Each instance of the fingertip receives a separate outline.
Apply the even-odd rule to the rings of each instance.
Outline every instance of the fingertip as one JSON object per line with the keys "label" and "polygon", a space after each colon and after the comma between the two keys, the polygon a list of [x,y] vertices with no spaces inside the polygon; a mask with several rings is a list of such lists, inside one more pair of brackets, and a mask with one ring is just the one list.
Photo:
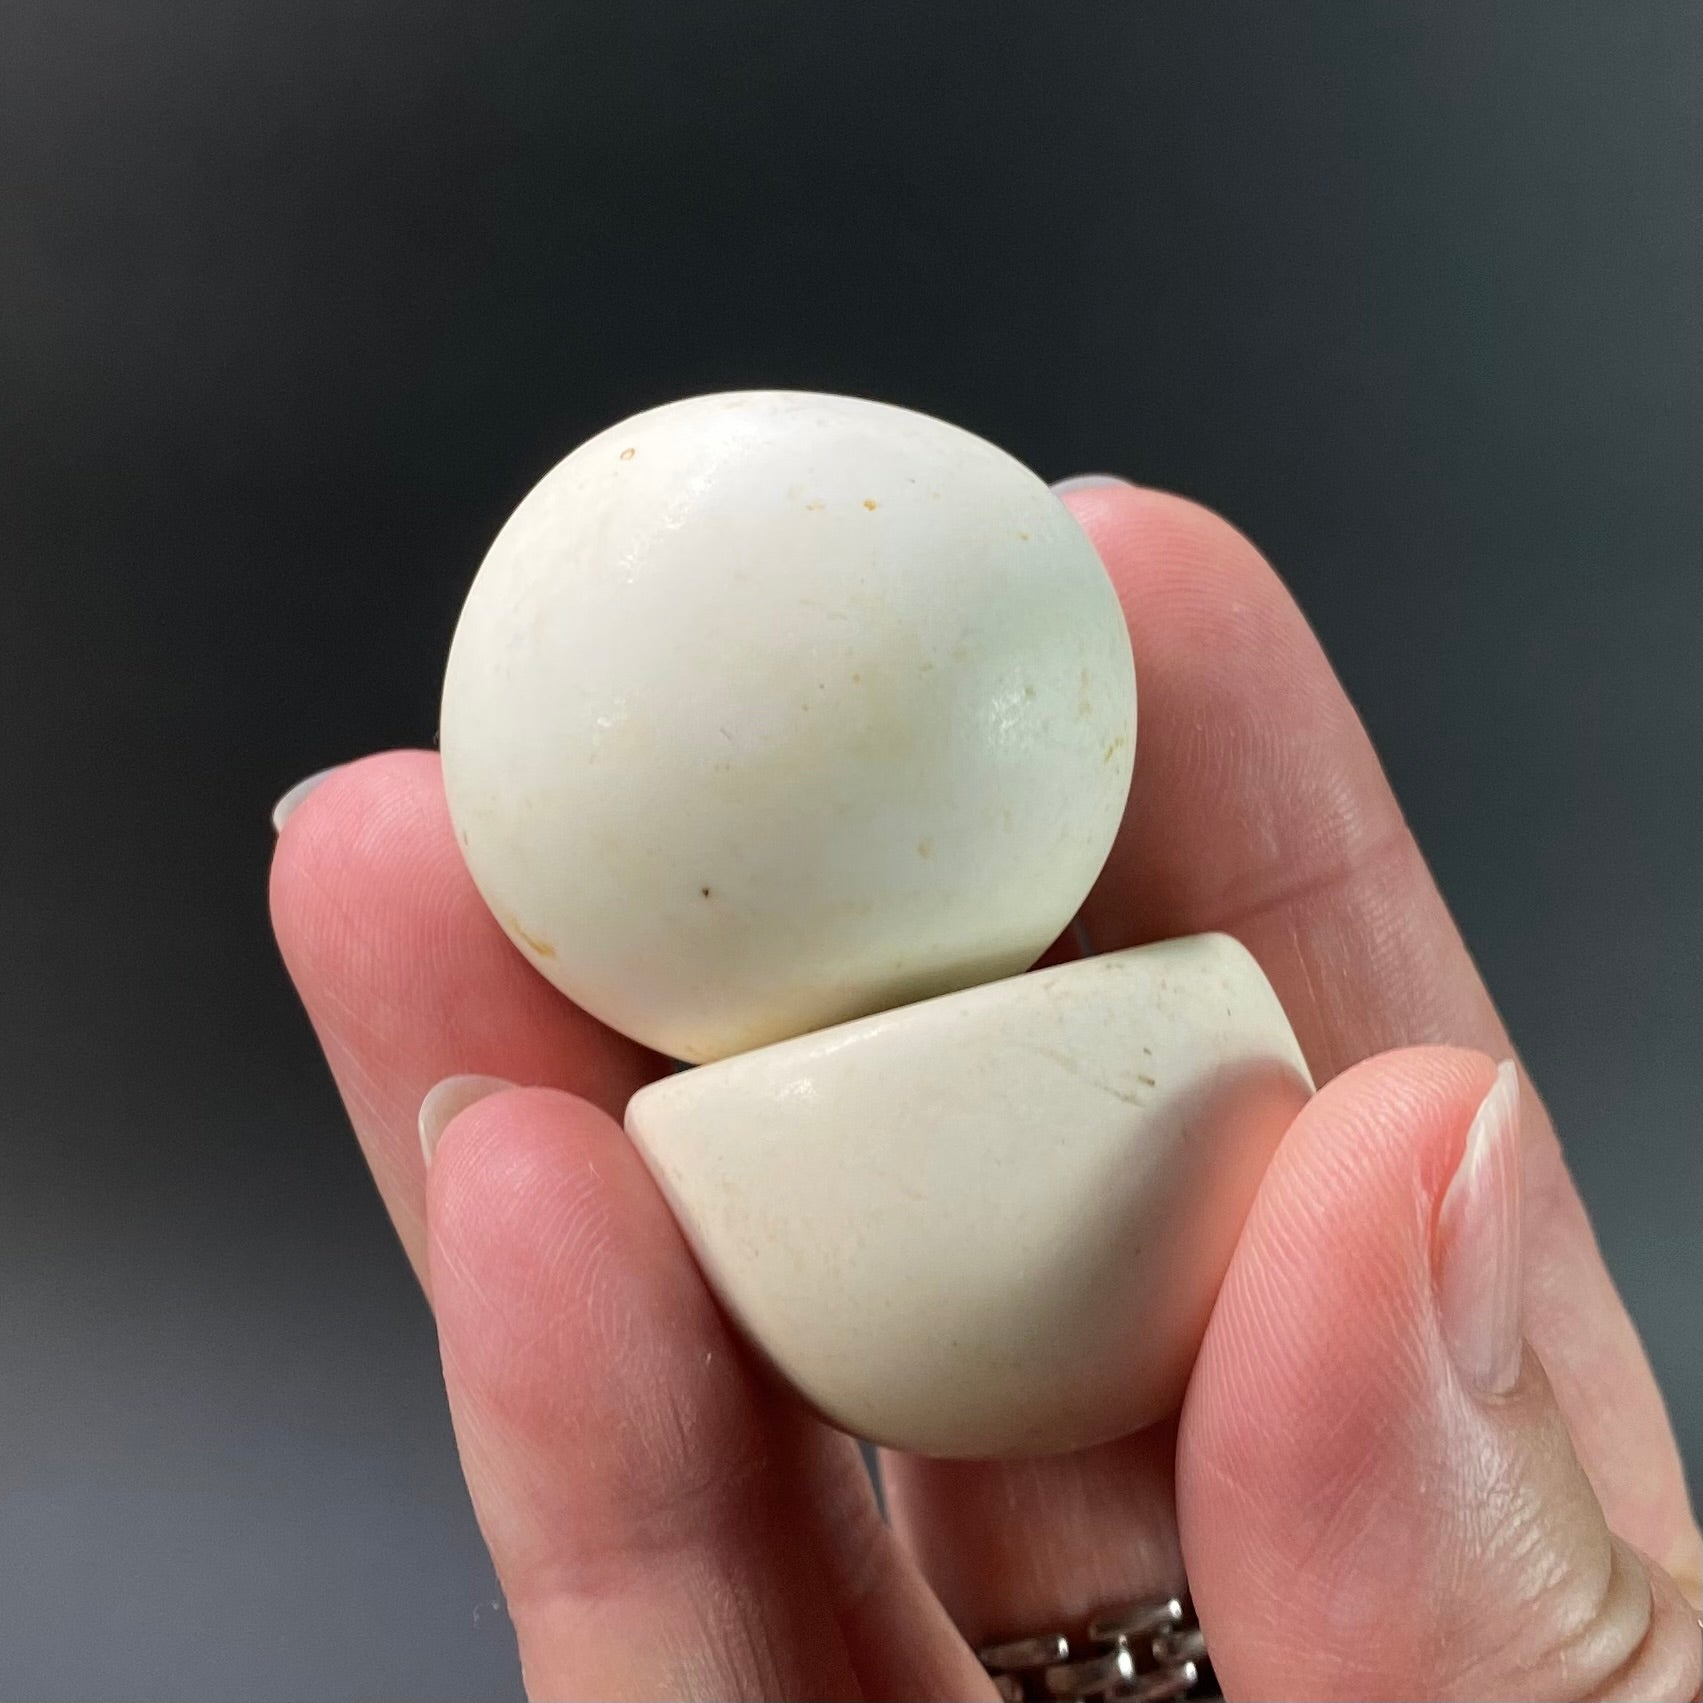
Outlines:
{"label": "fingertip", "polygon": [[629,1568],[644,1566],[673,1519],[727,1518],[762,1439],[758,1389],[644,1163],[613,1119],[591,1103],[556,1089],[511,1088],[483,1096],[453,1117],[442,1135],[427,1180],[428,1260],[446,1379],[468,1477],[511,1590],[621,1588]]}
{"label": "fingertip", "polygon": [[272,860],[270,900],[280,952],[314,1029],[409,1258],[424,1279],[425,1174],[418,1114],[427,1091],[454,1073],[481,1072],[515,1081],[569,1085],[614,1112],[661,1067],[659,1060],[565,1001],[515,950],[478,893],[456,841],[434,752],[393,750],[343,766],[312,790],[287,819]]}
{"label": "fingertip", "polygon": [[638,1321],[659,1310],[657,1277],[668,1288],[667,1266],[674,1251],[630,1170],[623,1132],[598,1107],[558,1089],[510,1087],[478,1097],[446,1123],[426,1176],[427,1263],[446,1372],[459,1410],[476,1413],[481,1436],[499,1435],[508,1457],[552,1452],[576,1432],[610,1428],[585,1424],[584,1410],[597,1404],[609,1381],[603,1370],[630,1334],[651,1328]]}
{"label": "fingertip", "polygon": [[[1402,819],[1358,719],[1296,602],[1268,561],[1246,536],[1220,515],[1182,496],[1129,484],[1069,492],[1066,501],[1098,552],[1123,608],[1134,654],[1142,721],[1128,811],[1104,870],[1083,911],[1097,942],[1108,948],[1217,927],[1242,928],[1286,897],[1324,890],[1403,835]],[[1298,1003],[1294,1015],[1315,1066],[1326,1062],[1313,1029],[1334,1012],[1313,1013]]]}
{"label": "fingertip", "polygon": [[[507,1086],[479,1095],[447,1122],[427,1176],[428,1237],[434,1301],[447,1350],[454,1350],[466,1382],[541,1438],[559,1433],[563,1402],[580,1403],[607,1395],[611,1386],[674,1355],[697,1361],[705,1332],[721,1337],[721,1323],[682,1237],[641,1158],[613,1118],[587,1100],[555,1088]],[[597,1384],[564,1380],[563,1372],[601,1367],[605,1374]]]}
{"label": "fingertip", "polygon": [[1179,547],[1187,559],[1215,562],[1229,556],[1249,555],[1263,565],[1263,557],[1240,529],[1212,508],[1180,494],[1111,475],[1090,475],[1058,482],[1053,488],[1107,557],[1109,569],[1116,570],[1131,546],[1144,547],[1162,542]]}
{"label": "fingertip", "polygon": [[1426,1046],[1384,1053],[1350,1068],[1323,1087],[1292,1124],[1266,1173],[1220,1293],[1189,1391],[1188,1425],[1198,1460],[1211,1459],[1220,1474],[1305,1479],[1324,1464],[1316,1438],[1328,1433],[1348,1445],[1387,1430],[1388,1414],[1423,1398],[1434,1376],[1435,1326],[1431,1301],[1433,1232],[1440,1200],[1457,1165],[1474,1112],[1496,1081],[1496,1064],[1482,1052]]}
{"label": "fingertip", "polygon": [[298,965],[311,977],[329,925],[336,921],[344,896],[371,880],[385,881],[403,846],[411,859],[421,852],[434,859],[450,830],[434,753],[398,749],[374,754],[326,770],[291,789],[274,809],[274,819],[282,813],[270,869],[269,902],[274,930],[288,965],[299,984]]}
{"label": "fingertip", "polygon": [[[1339,1685],[1341,1695],[1446,1694],[1465,1680],[1470,1695],[1549,1695],[1504,1689],[1523,1664],[1565,1663],[1568,1627],[1592,1622],[1592,1660],[1637,1645],[1639,1608],[1630,1585],[1612,1603],[1596,1588],[1611,1558],[1606,1529],[1540,1364],[1519,1340],[1518,1166],[1486,1195],[1476,1229],[1460,1220],[1460,1179],[1484,1168],[1487,1143],[1519,1139],[1508,1068],[1477,1051],[1432,1046],[1385,1053],[1349,1069],[1320,1091],[1294,1122],[1268,1172],[1223,1285],[1184,1405],[1178,1456],[1178,1505],[1189,1572],[1222,1678],[1249,1694],[1309,1695]],[[1474,1346],[1486,1330],[1512,1337],[1513,1377],[1488,1383],[1473,1370],[1501,1359]],[[1478,1276],[1449,1269],[1466,1253]]]}
{"label": "fingertip", "polygon": [[[840,1695],[852,1691],[835,1620],[838,1562],[819,1547],[839,1543],[867,1556],[884,1537],[861,1465],[847,1440],[825,1432],[761,1378],[731,1335],[643,1161],[616,1122],[592,1103],[555,1089],[524,1087],[486,1092],[447,1123],[428,1175],[429,1258],[446,1385],[468,1488],[503,1584],[532,1689],[547,1696]],[[860,1605],[876,1580],[859,1568]]]}
{"label": "fingertip", "polygon": [[[1250,637],[1307,630],[1298,610],[1265,556],[1237,526],[1213,509],[1178,493],[1112,480],[1060,493],[1096,548],[1124,606],[1136,648],[1138,669],[1164,663],[1163,651],[1146,643],[1145,630],[1156,606],[1165,612],[1164,649],[1171,649],[1195,635],[1211,639],[1219,646],[1241,626],[1256,623]],[[1167,626],[1173,617],[1182,623],[1175,634]]]}
{"label": "fingertip", "polygon": [[1499,1062],[1477,1049],[1443,1045],[1397,1048],[1357,1062],[1332,1079],[1308,1106],[1280,1150],[1272,1179],[1276,1195],[1304,1202],[1323,1180],[1341,1176],[1343,1188],[1378,1189],[1385,1198],[1416,1190],[1434,1208],[1458,1161],[1470,1119],[1498,1078]]}
{"label": "fingertip", "polygon": [[332,1059],[363,1136],[407,1170],[417,1162],[416,1116],[424,1091],[451,1072],[482,1071],[520,1081],[570,1084],[613,1113],[662,1066],[655,1056],[582,1013],[539,976],[509,942],[471,879],[451,822],[435,752],[399,749],[344,765],[315,788],[288,818],[273,859],[270,894],[274,927],[286,965]]}
{"label": "fingertip", "polygon": [[[563,1229],[609,1213],[608,1194],[632,1195],[629,1154],[623,1131],[600,1107],[560,1089],[519,1086],[496,1077],[460,1076],[440,1082],[422,1101],[421,1123],[441,1118],[427,1174],[427,1205],[432,1265],[447,1265],[453,1285],[464,1285],[475,1272],[478,1304],[493,1309],[490,1325],[505,1328],[520,1297],[503,1294],[499,1286],[519,1272],[534,1289],[561,1287],[566,1266],[598,1252],[560,1236]],[[442,1326],[453,1326],[456,1289],[433,1285]],[[642,1193],[637,1201],[639,1224],[628,1230],[628,1249],[637,1248],[647,1215]],[[577,1271],[566,1286],[575,1289],[585,1274]]]}

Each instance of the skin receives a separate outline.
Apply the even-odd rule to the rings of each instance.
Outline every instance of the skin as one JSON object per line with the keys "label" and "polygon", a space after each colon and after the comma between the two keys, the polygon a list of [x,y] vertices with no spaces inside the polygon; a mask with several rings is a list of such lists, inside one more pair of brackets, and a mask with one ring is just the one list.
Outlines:
{"label": "skin", "polygon": [[[1321,1089],[1284,1140],[1241,1239],[1178,1420],[1084,1454],[1011,1464],[884,1460],[892,1523],[881,1520],[855,1450],[764,1379],[719,1313],[618,1119],[629,1093],[666,1067],[564,1002],[513,952],[473,889],[454,844],[433,754],[393,751],[336,770],[287,819],[271,874],[276,933],[404,1246],[433,1304],[466,1481],[507,1594],[531,1696],[990,1698],[975,1642],[1078,1623],[1100,1606],[1188,1580],[1228,1696],[1690,1698],[1699,1693],[1698,1535],[1657,1385],[1605,1268],[1537,1090],[1521,1077],[1524,1196],[1523,1364],[1513,1390],[1487,1398],[1464,1386],[1442,1345],[1436,1279],[1438,1207],[1509,1041],[1406,826],[1360,723],[1295,604],[1253,546],[1217,516],[1162,494],[1114,485],[1070,495],[1129,612],[1142,698],[1141,746],[1128,819],[1081,920],[1097,951],[1213,928],[1236,933],[1260,959],[1290,1014]],[[485,1097],[451,1121],[427,1167],[415,1127],[420,1100],[441,1078],[473,1071],[529,1085]]]}

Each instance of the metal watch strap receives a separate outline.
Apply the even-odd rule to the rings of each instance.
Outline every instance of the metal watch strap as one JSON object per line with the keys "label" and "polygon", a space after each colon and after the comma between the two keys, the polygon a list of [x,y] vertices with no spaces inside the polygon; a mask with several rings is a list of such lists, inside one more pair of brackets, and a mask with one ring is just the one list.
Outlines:
{"label": "metal watch strap", "polygon": [[1005,1702],[1085,1703],[1089,1700],[1153,1703],[1163,1699],[1215,1697],[1219,1695],[1207,1658],[1205,1642],[1190,1609],[1177,1597],[1156,1597],[1124,1605],[1094,1617],[1081,1637],[1052,1633],[982,1647],[977,1653]]}

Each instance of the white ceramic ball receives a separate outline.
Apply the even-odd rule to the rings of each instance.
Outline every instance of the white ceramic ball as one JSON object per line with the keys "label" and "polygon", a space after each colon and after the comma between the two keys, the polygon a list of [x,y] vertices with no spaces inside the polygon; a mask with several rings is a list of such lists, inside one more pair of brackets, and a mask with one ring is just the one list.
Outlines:
{"label": "white ceramic ball", "polygon": [[679,1059],[701,1062],[1025,969],[1066,926],[1102,867],[1125,806],[1133,760],[1136,690],[1128,636],[1115,594],[1086,535],[1042,481],[998,448],[946,423],[885,404],[825,395],[759,391],[691,398],[634,417],[577,448],[527,495],[492,545],[467,599],[451,649],[442,702],[441,747],[450,810],[473,878],[511,939],[570,998],[614,1028]]}

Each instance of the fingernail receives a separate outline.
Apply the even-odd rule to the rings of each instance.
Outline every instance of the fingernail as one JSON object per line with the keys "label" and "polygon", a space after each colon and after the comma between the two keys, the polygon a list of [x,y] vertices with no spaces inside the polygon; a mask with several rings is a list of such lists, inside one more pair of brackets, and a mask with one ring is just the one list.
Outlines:
{"label": "fingernail", "polygon": [[1443,1335],[1460,1374],[1474,1391],[1483,1396],[1501,1395],[1512,1389],[1519,1375],[1522,1353],[1522,1160],[1519,1119],[1520,1091],[1515,1065],[1510,1061],[1499,1066],[1495,1082],[1474,1115],[1458,1167],[1444,1194],[1438,1221],[1438,1302]]}
{"label": "fingernail", "polygon": [[429,1167],[443,1133],[453,1119],[476,1102],[490,1095],[513,1088],[516,1084],[500,1077],[474,1074],[450,1076],[439,1082],[425,1096],[418,1111],[418,1130],[423,1155]]}
{"label": "fingernail", "polygon": [[1128,486],[1130,481],[1113,475],[1096,473],[1068,477],[1054,483],[1051,488],[1056,495],[1063,495],[1075,492]]}
{"label": "fingernail", "polygon": [[289,817],[307,796],[342,765],[334,765],[312,774],[295,784],[279,798],[272,810],[271,819],[275,833],[280,833]]}

